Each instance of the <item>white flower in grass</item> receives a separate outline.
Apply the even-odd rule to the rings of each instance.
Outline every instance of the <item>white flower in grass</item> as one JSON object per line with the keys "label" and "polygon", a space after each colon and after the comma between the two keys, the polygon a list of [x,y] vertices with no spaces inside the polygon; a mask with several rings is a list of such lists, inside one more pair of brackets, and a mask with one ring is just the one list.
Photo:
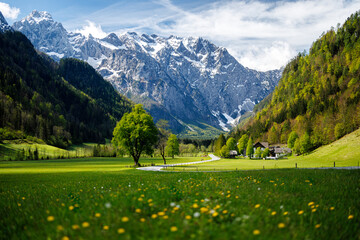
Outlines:
{"label": "white flower in grass", "polygon": [[196,212],[193,214],[194,218],[198,218],[200,215],[200,213],[198,212]]}
{"label": "white flower in grass", "polygon": [[106,203],[105,204],[106,209],[107,208],[111,208],[111,204],[112,203],[108,202]]}

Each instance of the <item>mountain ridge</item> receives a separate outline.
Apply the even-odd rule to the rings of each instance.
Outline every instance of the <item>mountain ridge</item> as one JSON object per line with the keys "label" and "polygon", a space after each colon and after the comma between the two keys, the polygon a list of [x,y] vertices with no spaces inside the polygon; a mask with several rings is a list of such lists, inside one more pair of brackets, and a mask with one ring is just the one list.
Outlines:
{"label": "mountain ridge", "polygon": [[179,133],[188,128],[188,124],[205,123],[225,131],[234,126],[242,114],[253,109],[254,105],[259,102],[273,90],[282,74],[279,70],[260,72],[243,67],[224,47],[219,47],[202,38],[161,37],[154,34],[150,35],[131,32],[118,35],[111,33],[104,38],[98,39],[91,36],[86,37],[78,33],[69,33],[46,12],[33,11],[30,15],[13,24],[13,28],[24,33],[32,42],[36,48],[46,53],[58,61],[64,57],[72,57],[87,61],[92,66],[121,93],[138,103],[154,102],[159,108],[155,111],[148,109],[156,121],[165,116],[169,121],[174,132]]}

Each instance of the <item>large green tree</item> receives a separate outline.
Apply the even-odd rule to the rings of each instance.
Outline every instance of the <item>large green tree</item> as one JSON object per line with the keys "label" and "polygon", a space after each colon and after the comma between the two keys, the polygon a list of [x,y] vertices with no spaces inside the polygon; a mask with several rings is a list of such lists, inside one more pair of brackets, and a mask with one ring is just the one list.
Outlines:
{"label": "large green tree", "polygon": [[233,137],[231,137],[227,140],[226,145],[228,146],[229,150],[237,150],[237,146],[236,141]]}
{"label": "large green tree", "polygon": [[251,138],[252,137],[250,137],[247,143],[246,154],[250,159],[251,157],[254,152],[253,146],[253,142]]}
{"label": "large green tree", "polygon": [[239,154],[243,154],[245,157],[245,152],[249,138],[247,134],[244,134],[244,136],[243,134],[239,140],[238,145]]}
{"label": "large green tree", "polygon": [[220,155],[221,151],[221,148],[226,144],[226,140],[224,134],[220,134],[220,135],[216,141],[215,142],[214,147],[215,153],[216,155]]}
{"label": "large green tree", "polygon": [[288,148],[293,148],[296,140],[299,136],[298,135],[295,131],[292,131],[289,136],[287,143]]}
{"label": "large green tree", "polygon": [[115,147],[123,147],[133,158],[135,166],[140,166],[139,159],[142,153],[153,154],[153,148],[156,143],[158,139],[158,131],[154,124],[153,119],[143,108],[141,104],[136,104],[132,110],[132,112],[124,114],[122,118],[117,124],[113,132],[113,137],[112,142]]}
{"label": "large green tree", "polygon": [[172,157],[173,159],[174,157],[174,155],[178,155],[179,153],[179,143],[177,138],[175,134],[171,134],[168,139],[166,147],[166,151],[167,155]]}

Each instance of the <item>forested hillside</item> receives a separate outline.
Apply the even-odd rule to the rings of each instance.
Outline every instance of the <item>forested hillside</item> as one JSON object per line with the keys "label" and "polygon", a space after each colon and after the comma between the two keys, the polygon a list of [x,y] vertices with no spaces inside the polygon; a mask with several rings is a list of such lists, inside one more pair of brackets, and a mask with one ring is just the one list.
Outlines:
{"label": "forested hillside", "polygon": [[290,132],[295,132],[299,137],[310,136],[310,145],[308,149],[312,149],[331,142],[360,127],[360,42],[359,38],[360,32],[360,20],[359,11],[347,19],[343,26],[331,30],[324,34],[312,44],[309,54],[302,53],[292,60],[285,68],[279,84],[275,89],[270,100],[262,110],[257,113],[255,117],[244,126],[234,131],[232,135],[238,138],[246,132],[254,139],[276,143],[287,143]]}
{"label": "forested hillside", "polygon": [[[37,53],[28,39],[21,33],[8,31],[0,35],[0,140],[22,138],[29,136],[41,139],[50,144],[61,147],[65,147],[72,143],[79,143],[84,141],[101,142],[106,138],[110,138],[116,122],[121,117],[123,113],[130,110],[130,103],[125,99],[119,96],[104,97],[95,91],[85,89],[87,94],[77,89],[60,75],[82,82],[81,77],[101,81],[95,71],[86,66],[78,66],[69,63],[67,68],[69,75],[62,71],[62,67]],[[110,100],[117,103],[112,107],[108,106]],[[103,91],[111,91],[107,86]],[[76,76],[75,71],[82,69]]]}

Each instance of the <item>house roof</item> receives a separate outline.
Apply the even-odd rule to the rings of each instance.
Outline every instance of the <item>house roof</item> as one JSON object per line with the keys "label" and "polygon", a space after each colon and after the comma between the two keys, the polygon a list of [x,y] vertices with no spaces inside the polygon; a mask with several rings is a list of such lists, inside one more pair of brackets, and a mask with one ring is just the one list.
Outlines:
{"label": "house roof", "polygon": [[235,150],[230,150],[230,155],[238,155],[238,152]]}
{"label": "house roof", "polygon": [[269,147],[269,143],[267,142],[257,142],[254,144],[254,148],[256,145],[256,147],[260,147],[267,148]]}

